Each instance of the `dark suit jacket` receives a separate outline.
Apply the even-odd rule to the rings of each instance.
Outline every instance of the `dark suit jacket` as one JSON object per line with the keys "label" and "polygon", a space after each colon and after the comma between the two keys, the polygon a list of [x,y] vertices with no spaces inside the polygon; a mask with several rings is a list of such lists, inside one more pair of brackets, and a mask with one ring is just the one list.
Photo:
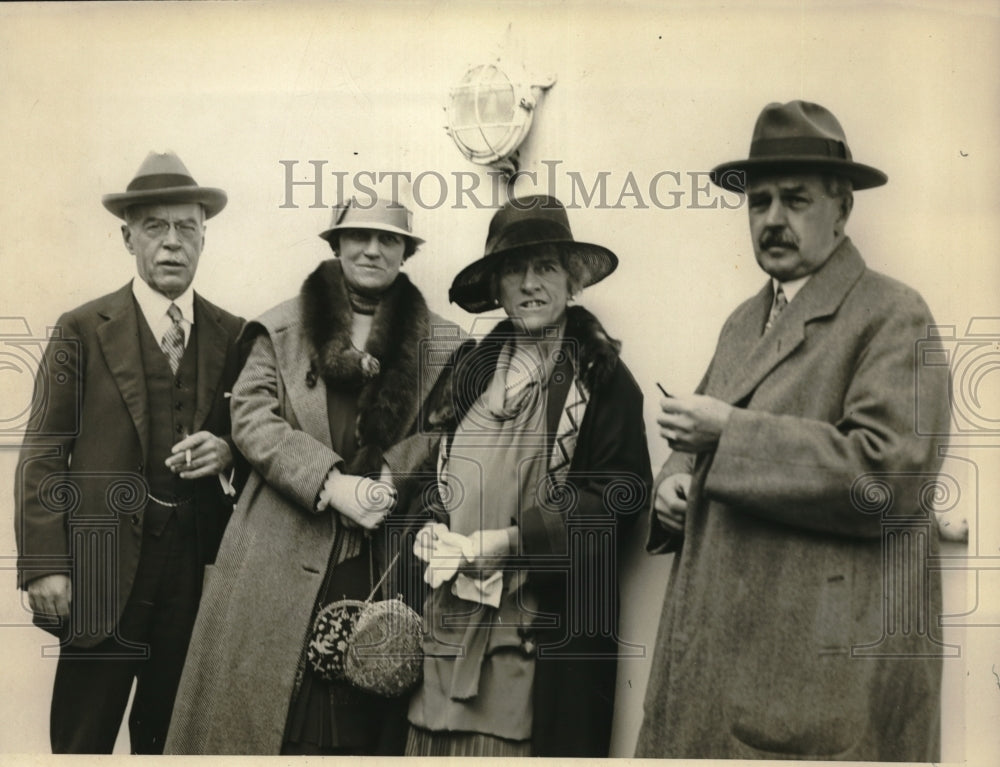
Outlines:
{"label": "dark suit jacket", "polygon": [[[129,285],[62,315],[48,345],[36,381],[30,424],[19,458],[15,483],[15,530],[18,549],[18,583],[22,589],[33,579],[56,572],[69,574],[74,584],[68,635],[71,643],[87,648],[110,636],[130,594],[141,554],[147,486],[144,477],[149,439],[148,399],[139,345],[139,313]],[[198,340],[198,379],[192,431],[207,430],[231,442],[228,393],[240,370],[235,342],[243,321],[195,294],[193,328]],[[215,476],[193,481],[200,562],[212,562],[233,504]],[[59,634],[56,621],[35,620],[45,628]]]}

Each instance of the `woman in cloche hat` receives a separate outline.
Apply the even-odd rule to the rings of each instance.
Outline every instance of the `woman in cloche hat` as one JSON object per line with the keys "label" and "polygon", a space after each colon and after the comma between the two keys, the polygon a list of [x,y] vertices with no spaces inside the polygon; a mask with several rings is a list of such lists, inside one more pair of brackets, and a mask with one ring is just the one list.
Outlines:
{"label": "woman in cloche hat", "polygon": [[454,415],[442,443],[432,501],[437,520],[419,531],[415,553],[426,563],[425,580],[434,588],[424,607],[424,680],[410,702],[407,755],[608,756],[617,660],[617,564],[626,529],[647,504],[650,470],[639,389],[619,355],[620,343],[609,336],[595,316],[581,306],[568,306],[580,289],[606,278],[617,266],[617,257],[607,248],[573,240],[564,206],[552,197],[535,196],[512,200],[492,217],[484,256],[459,272],[451,286],[450,299],[474,314],[502,306],[508,317],[456,364],[453,382]]}
{"label": "woman in cloche hat", "polygon": [[[398,451],[399,443],[416,431],[424,396],[434,391],[440,366],[421,364],[421,350],[435,328],[449,328],[439,345],[458,345],[459,328],[430,312],[422,295],[400,269],[423,241],[413,233],[410,210],[392,199],[351,200],[335,209],[331,226],[320,234],[336,254],[308,275],[298,296],[276,306],[248,325],[242,334],[249,357],[232,393],[233,439],[253,470],[228,527],[214,569],[208,576],[167,746],[173,753],[326,754],[401,753],[406,733],[405,698],[387,700],[341,681],[326,681],[306,658],[318,607],[343,599],[365,600],[389,565],[380,528],[394,506],[396,491],[385,482],[390,468],[397,478],[411,472],[420,451]],[[400,581],[397,572],[389,579],[394,597]]]}

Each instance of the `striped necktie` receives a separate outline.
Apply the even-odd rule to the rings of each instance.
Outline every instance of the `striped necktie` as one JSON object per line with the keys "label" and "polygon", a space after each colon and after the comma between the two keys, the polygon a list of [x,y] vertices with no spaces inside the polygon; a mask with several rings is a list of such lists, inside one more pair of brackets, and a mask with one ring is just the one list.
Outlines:
{"label": "striped necktie", "polygon": [[788,303],[786,296],[780,284],[775,293],[769,317],[764,328],[765,333],[770,330],[778,316],[784,310]]}
{"label": "striped necktie", "polygon": [[167,357],[173,374],[177,373],[184,351],[184,335],[181,321],[183,316],[181,310],[172,302],[166,311],[172,322],[171,327],[165,332],[161,341],[161,349]]}

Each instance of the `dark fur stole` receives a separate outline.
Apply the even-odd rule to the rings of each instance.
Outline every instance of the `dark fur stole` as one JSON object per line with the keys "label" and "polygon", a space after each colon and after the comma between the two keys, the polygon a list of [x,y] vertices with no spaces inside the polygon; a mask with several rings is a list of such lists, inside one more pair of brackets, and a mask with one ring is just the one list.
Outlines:
{"label": "dark fur stole", "polygon": [[[363,351],[356,349],[351,342],[352,313],[341,265],[335,258],[323,262],[305,281],[301,291],[304,330],[312,348],[310,376],[320,375],[328,386],[347,391],[357,391],[357,430],[358,450],[345,472],[352,474],[379,474],[383,453],[406,436],[420,409],[420,343],[430,335],[430,314],[423,296],[402,272],[383,295],[373,318],[371,330]],[[376,366],[370,365],[370,357],[378,361]]]}

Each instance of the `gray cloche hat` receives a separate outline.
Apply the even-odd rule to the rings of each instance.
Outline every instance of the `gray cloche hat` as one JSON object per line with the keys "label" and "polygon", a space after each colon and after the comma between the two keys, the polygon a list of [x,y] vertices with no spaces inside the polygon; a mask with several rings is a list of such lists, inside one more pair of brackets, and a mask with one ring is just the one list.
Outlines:
{"label": "gray cloche hat", "polygon": [[395,233],[410,238],[417,245],[423,244],[424,240],[412,233],[412,213],[407,207],[395,201],[382,198],[373,198],[370,203],[361,204],[356,198],[352,197],[334,208],[330,227],[318,235],[334,246],[337,232],[344,229],[371,229]]}

